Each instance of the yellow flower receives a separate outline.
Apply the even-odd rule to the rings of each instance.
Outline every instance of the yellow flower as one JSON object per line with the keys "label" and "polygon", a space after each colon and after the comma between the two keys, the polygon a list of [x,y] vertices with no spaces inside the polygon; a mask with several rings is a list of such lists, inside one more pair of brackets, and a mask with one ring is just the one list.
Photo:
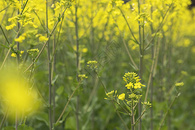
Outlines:
{"label": "yellow flower", "polygon": [[82,51],[84,53],[85,53],[89,50],[87,48],[83,48]]}
{"label": "yellow flower", "polygon": [[97,61],[93,60],[95,61],[89,61],[87,62],[87,66],[92,69],[97,69]]}
{"label": "yellow flower", "polygon": [[125,93],[123,93],[119,95],[118,98],[118,99],[123,100],[125,99]]}
{"label": "yellow flower", "polygon": [[23,36],[19,36],[19,37],[15,39],[15,41],[21,43],[24,39],[25,41],[25,37]]}
{"label": "yellow flower", "polygon": [[8,26],[6,26],[6,30],[10,30],[14,28],[16,25],[14,22],[13,24],[12,24]]}
{"label": "yellow flower", "polygon": [[20,51],[20,54],[23,54],[24,52],[25,51]]}
{"label": "yellow flower", "polygon": [[89,77],[84,74],[81,74],[77,76],[79,77],[81,81],[86,78],[87,78]]}
{"label": "yellow flower", "polygon": [[125,86],[126,87],[128,88],[126,89],[131,89],[133,87],[133,83],[130,82],[130,83]]}
{"label": "yellow flower", "polygon": [[43,42],[48,40],[48,38],[44,36],[40,36],[39,39],[40,42]]}
{"label": "yellow flower", "polygon": [[33,89],[31,86],[24,77],[24,74],[16,69],[13,63],[13,65],[12,66],[8,66],[8,68],[6,69],[0,70],[1,75],[0,76],[0,82],[1,86],[0,90],[1,100],[0,100],[6,108],[9,108],[9,114],[11,117],[15,117],[16,111],[18,116],[18,117],[23,116],[24,116],[30,112],[33,112],[38,107],[37,97],[37,93]]}
{"label": "yellow flower", "polygon": [[115,2],[117,7],[123,6],[121,5],[125,2],[121,0],[119,0]]}
{"label": "yellow flower", "polygon": [[141,88],[142,84],[139,82],[137,83],[135,83],[134,89]]}
{"label": "yellow flower", "polygon": [[16,53],[12,53],[11,56],[12,57],[16,57]]}
{"label": "yellow flower", "polygon": [[180,87],[178,86],[183,86],[185,84],[182,82],[178,83],[176,83],[175,86]]}
{"label": "yellow flower", "polygon": [[114,91],[113,89],[111,92],[106,93],[106,96],[111,97],[113,95]]}

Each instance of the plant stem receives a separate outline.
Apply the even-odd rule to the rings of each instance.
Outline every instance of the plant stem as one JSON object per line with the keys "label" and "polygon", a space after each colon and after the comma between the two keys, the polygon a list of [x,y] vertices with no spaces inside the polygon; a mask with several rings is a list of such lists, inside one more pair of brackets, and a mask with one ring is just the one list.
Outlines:
{"label": "plant stem", "polygon": [[[21,23],[17,22],[17,33],[18,31],[17,39],[20,35],[20,32],[19,34],[20,28],[20,24]],[[20,53],[17,53],[17,61],[19,67],[20,59]],[[16,42],[17,46],[17,51],[19,52],[20,47],[19,42]],[[18,16],[20,13],[19,8],[18,10]]]}
{"label": "plant stem", "polygon": [[[77,80],[79,83],[79,78],[78,77],[80,69],[79,53],[79,43],[78,28],[78,13],[77,15],[78,11],[78,1],[76,0],[75,3],[76,1],[75,8],[75,27],[76,41],[76,48],[77,46],[76,53],[76,59],[77,73]],[[79,95],[77,96],[76,107],[76,126],[77,130],[79,130]]]}
{"label": "plant stem", "polygon": [[17,113],[16,111],[15,120],[15,130],[17,130],[18,126],[18,120]]}
{"label": "plant stem", "polygon": [[125,47],[125,49],[129,57],[130,61],[131,61],[133,66],[135,70],[138,70],[138,68],[131,55],[127,45],[122,35],[121,29],[120,31],[118,24],[117,26],[116,18],[115,20],[113,16],[113,18],[114,20],[120,33],[120,35],[122,39],[123,43]]}
{"label": "plant stem", "polygon": [[[143,30],[141,30],[141,26],[140,20],[139,22],[138,20],[139,28],[139,46],[140,58],[139,71],[139,75],[140,79],[142,79],[142,75],[143,71],[142,73],[143,69],[143,61],[144,53],[142,47],[144,47],[144,25],[142,25],[143,26]],[[138,115],[140,118],[141,114],[141,99],[140,97],[138,104]],[[138,0],[138,15],[140,15],[140,0]],[[141,118],[139,119],[138,130],[141,130]],[[141,31],[143,31],[143,36],[142,38]]]}
{"label": "plant stem", "polygon": [[159,130],[160,130],[163,124],[165,119],[171,108],[176,99],[176,97],[177,99],[180,93],[177,93],[179,94],[175,96],[169,107],[162,120],[161,121],[159,128]]}
{"label": "plant stem", "polygon": [[131,103],[132,101],[131,106],[131,130],[134,130],[134,111],[133,102],[133,98],[132,100]]}
{"label": "plant stem", "polygon": [[[57,27],[57,26],[60,21],[58,20],[54,26],[53,29],[48,37],[48,39],[44,44],[41,49],[39,53],[35,59],[33,61],[26,69],[24,72],[28,71],[38,59],[41,55],[43,51],[48,43],[48,42],[50,39],[52,35]],[[64,17],[64,14],[67,8],[65,8],[61,15],[61,17]]]}
{"label": "plant stem", "polygon": [[[53,51],[52,49],[53,53],[52,51],[53,55],[53,57],[51,57],[51,62],[53,63],[52,66],[52,74],[51,77],[52,75],[51,79],[53,79],[53,77],[56,71],[56,52],[55,54],[56,48],[56,36],[54,32],[53,46]],[[54,125],[55,121],[55,103],[56,105],[55,100],[55,84],[54,82],[52,88],[53,86],[53,97],[52,95],[53,99],[52,98],[53,102],[53,113],[52,118],[53,116],[52,120],[54,122],[52,122]],[[53,10],[53,14],[55,14],[55,10]],[[53,0],[53,5],[55,2],[55,0]]]}
{"label": "plant stem", "polygon": [[[52,81],[51,76],[51,67],[50,52],[50,46],[49,41],[48,39],[47,46],[47,50],[48,54],[47,52],[48,58],[48,68],[49,76],[48,74],[49,88],[49,129],[52,130],[53,126],[52,115],[52,88],[51,79]],[[47,37],[49,37],[49,33],[48,30],[49,32],[48,23],[48,0],[46,0],[46,29]]]}
{"label": "plant stem", "polygon": [[[151,85],[150,97],[150,101],[152,105],[153,105],[153,78],[154,80],[153,74],[153,70],[151,73],[152,77],[151,78],[151,82],[150,87]],[[150,130],[153,130],[153,106],[150,108]],[[154,41],[152,41],[151,54],[151,58],[153,61],[154,55]],[[151,5],[151,19],[153,19],[153,14],[152,16],[153,12],[153,8],[152,3],[150,3]],[[152,23],[150,25],[151,29],[151,33],[152,35],[154,31],[153,27],[153,24]]]}
{"label": "plant stem", "polygon": [[8,109],[7,109],[4,115],[0,125],[0,130],[1,130],[4,124],[7,117],[8,111]]}
{"label": "plant stem", "polygon": [[69,98],[63,110],[55,124],[59,123],[60,120],[65,112],[66,109],[71,99],[76,91],[79,87],[80,85],[80,81],[79,83]]}

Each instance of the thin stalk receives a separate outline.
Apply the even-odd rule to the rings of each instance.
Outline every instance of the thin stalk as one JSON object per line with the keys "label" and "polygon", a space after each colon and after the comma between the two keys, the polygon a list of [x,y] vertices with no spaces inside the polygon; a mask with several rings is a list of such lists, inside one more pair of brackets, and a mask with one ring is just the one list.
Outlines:
{"label": "thin stalk", "polygon": [[180,93],[179,92],[177,96],[175,96],[168,109],[161,121],[159,128],[159,130],[160,130],[165,120],[165,119],[171,108],[176,99],[176,97],[177,99]]}
{"label": "thin stalk", "polygon": [[15,130],[17,130],[18,126],[18,120],[17,113],[16,111],[15,120]]}
{"label": "thin stalk", "polygon": [[8,8],[12,3],[9,3],[4,9],[0,10],[0,13]]}
{"label": "thin stalk", "polygon": [[[79,55],[79,42],[78,27],[78,1],[76,0],[75,9],[75,28],[76,42],[76,48],[77,46],[76,53],[76,59],[77,73],[77,80],[79,83],[79,78],[78,78],[80,66]],[[79,95],[77,96],[76,107],[76,129],[79,130]]]}
{"label": "thin stalk", "polygon": [[7,109],[4,115],[0,125],[0,130],[1,130],[4,124],[8,114],[8,109]]}
{"label": "thin stalk", "polygon": [[[53,34],[55,30],[56,29],[58,24],[60,21],[59,19],[54,26],[53,29],[48,37],[48,39],[44,44],[41,49],[38,55],[37,56],[32,62],[26,69],[24,72],[28,71],[38,59],[41,55],[43,51],[48,43],[48,42]],[[67,8],[65,8],[61,15],[63,18],[64,16],[64,14]]]}
{"label": "thin stalk", "polygon": [[[125,123],[125,122],[117,110],[116,112],[117,114],[125,127],[126,130],[128,130],[128,128],[126,124]],[[116,108],[116,107],[115,106],[115,108]]]}
{"label": "thin stalk", "polygon": [[[122,106],[120,105],[122,104],[120,104],[114,100],[111,100],[112,104],[113,105],[115,109],[117,109],[114,103],[116,103],[128,114],[129,114],[130,117],[132,115],[127,111],[129,110],[127,110]],[[100,77],[97,72],[98,71],[94,71],[97,76],[97,77],[104,89],[105,93],[108,93],[108,91],[106,87],[102,81]],[[126,129],[128,129],[127,125],[126,125],[124,120],[122,118],[119,112],[117,110],[116,112],[117,114],[124,125]],[[93,76],[89,71],[88,73],[93,77]],[[86,69],[86,71],[87,71],[87,70]]]}
{"label": "thin stalk", "polygon": [[[47,46],[47,50],[48,54],[47,52],[48,58],[48,68],[49,76],[48,74],[49,88],[49,129],[52,130],[53,126],[52,115],[52,88],[51,79],[52,81],[51,76],[51,67],[50,52],[50,44],[48,39]],[[47,33],[47,37],[49,37],[48,26],[48,0],[46,0],[46,25]]]}
{"label": "thin stalk", "polygon": [[0,71],[2,69],[5,63],[5,62],[7,59],[11,50],[11,49],[10,47],[6,55],[2,64],[0,68]]}
{"label": "thin stalk", "polygon": [[79,87],[80,85],[80,81],[77,86],[69,98],[63,110],[60,115],[55,124],[59,123],[60,120],[65,112],[66,109],[69,103],[76,91]]}
{"label": "thin stalk", "polygon": [[152,77],[154,77],[154,71],[156,68],[159,55],[160,43],[158,42],[156,46],[154,51],[154,55],[151,68],[150,71],[149,79],[148,80],[146,93],[144,102],[145,101],[146,103],[148,95],[151,82]]}
{"label": "thin stalk", "polygon": [[[145,37],[142,37],[141,32],[142,32],[141,27],[140,21],[138,21],[139,27],[139,44],[140,42],[139,46],[140,58],[139,71],[139,75],[140,79],[142,79],[143,67],[143,59],[144,55],[142,47],[144,47],[143,43],[144,45],[144,38]],[[138,115],[140,118],[141,114],[141,99],[140,97],[138,104]],[[138,15],[140,15],[140,0],[138,0]],[[139,119],[138,130],[141,130],[141,118]],[[143,31],[144,31],[144,26],[143,24]],[[144,33],[145,32],[143,32],[143,35],[144,36]]]}
{"label": "thin stalk", "polygon": [[144,49],[145,50],[148,48],[156,36],[157,34],[162,28],[164,24],[165,18],[167,15],[169,11],[173,5],[173,2],[169,7],[165,13],[165,14],[162,18],[162,20],[159,25],[154,35],[148,43]]}
{"label": "thin stalk", "polygon": [[146,108],[142,113],[140,117],[138,117],[138,118],[134,124],[135,126],[141,117],[142,119],[142,117],[146,111]]}
{"label": "thin stalk", "polygon": [[140,42],[138,42],[138,41],[134,35],[134,34],[126,18],[126,17],[121,8],[119,8],[120,11],[122,15],[125,20],[125,22],[126,22],[132,36],[133,36],[134,40],[137,44],[140,44]]}
{"label": "thin stalk", "polygon": [[[8,45],[11,45],[6,35],[4,30],[3,29],[1,24],[0,23],[0,28],[6,41]],[[12,51],[12,52],[16,53],[16,52],[13,48],[13,46],[10,46],[10,47]]]}
{"label": "thin stalk", "polygon": [[[151,72],[152,77],[151,78],[151,82],[150,87],[151,85],[150,97],[150,101],[152,105],[153,103],[153,81],[154,77],[153,76],[153,72]],[[150,110],[150,129],[153,130],[153,107],[151,107]],[[152,41],[151,54],[151,58],[153,61],[154,55],[154,41]],[[151,34],[153,34],[154,30],[153,28],[153,24],[151,22],[150,26],[151,28]],[[153,19],[153,14],[152,16],[153,12],[153,8],[151,5],[151,19]],[[152,3],[151,4],[152,6]]]}
{"label": "thin stalk", "polygon": [[[20,24],[21,23],[17,22],[17,33],[18,31],[17,39],[20,35],[20,32],[19,34],[20,28]],[[19,66],[20,60],[20,55],[21,54],[17,53],[17,62]],[[19,42],[16,42],[17,46],[17,50],[19,53],[20,47],[20,46]],[[20,13],[19,8],[18,10],[18,16]]]}
{"label": "thin stalk", "polygon": [[[53,63],[52,66],[52,74],[51,77],[52,75],[51,79],[53,79],[53,76],[56,71],[56,65],[55,67],[56,63],[56,52],[55,54],[56,46],[56,36],[54,32],[53,46],[53,51],[52,49],[53,53],[52,51],[53,55],[53,57],[51,57],[51,62]],[[52,95],[53,99],[52,98],[53,102],[53,111],[52,115],[53,113],[52,118],[53,116],[52,120],[54,122],[52,122],[54,125],[55,121],[55,103],[56,105],[55,100],[55,83],[53,83],[53,97]],[[53,5],[55,2],[55,0],[53,0]],[[55,9],[53,13],[54,15],[55,13]]]}
{"label": "thin stalk", "polygon": [[131,130],[134,130],[134,109],[133,104],[133,100],[132,98],[131,109],[131,116],[132,114],[131,119]]}
{"label": "thin stalk", "polygon": [[113,20],[114,19],[118,29],[120,33],[120,35],[122,39],[123,43],[125,47],[125,49],[129,57],[130,61],[131,61],[133,66],[135,69],[136,70],[138,70],[138,68],[131,55],[127,45],[122,35],[122,33],[117,24],[116,19],[115,20],[113,16]]}

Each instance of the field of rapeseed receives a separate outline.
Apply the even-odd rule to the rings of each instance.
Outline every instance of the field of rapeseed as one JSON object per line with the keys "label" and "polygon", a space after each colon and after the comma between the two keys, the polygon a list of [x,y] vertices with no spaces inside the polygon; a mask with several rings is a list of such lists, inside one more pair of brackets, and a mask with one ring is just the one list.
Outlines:
{"label": "field of rapeseed", "polygon": [[195,127],[195,105],[194,101],[195,95],[195,66],[194,62],[195,52],[195,10],[192,6],[191,0],[81,0],[0,0],[0,130],[193,130]]}

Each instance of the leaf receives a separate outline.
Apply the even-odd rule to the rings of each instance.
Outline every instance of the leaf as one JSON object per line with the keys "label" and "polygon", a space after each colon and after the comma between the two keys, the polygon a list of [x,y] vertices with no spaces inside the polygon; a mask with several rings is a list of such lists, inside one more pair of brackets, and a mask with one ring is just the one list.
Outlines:
{"label": "leaf", "polygon": [[52,85],[54,85],[54,84],[58,78],[58,75],[56,75],[52,81]]}
{"label": "leaf", "polygon": [[45,122],[46,125],[49,126],[49,119],[48,121],[49,117],[48,119],[48,114],[44,112],[37,112],[37,115],[36,113],[35,117],[37,120]]}
{"label": "leaf", "polygon": [[1,46],[6,48],[9,49],[9,47],[5,45],[1,44],[0,43]]}
{"label": "leaf", "polygon": [[60,95],[62,94],[64,90],[64,86],[60,86],[56,91],[57,94]]}

